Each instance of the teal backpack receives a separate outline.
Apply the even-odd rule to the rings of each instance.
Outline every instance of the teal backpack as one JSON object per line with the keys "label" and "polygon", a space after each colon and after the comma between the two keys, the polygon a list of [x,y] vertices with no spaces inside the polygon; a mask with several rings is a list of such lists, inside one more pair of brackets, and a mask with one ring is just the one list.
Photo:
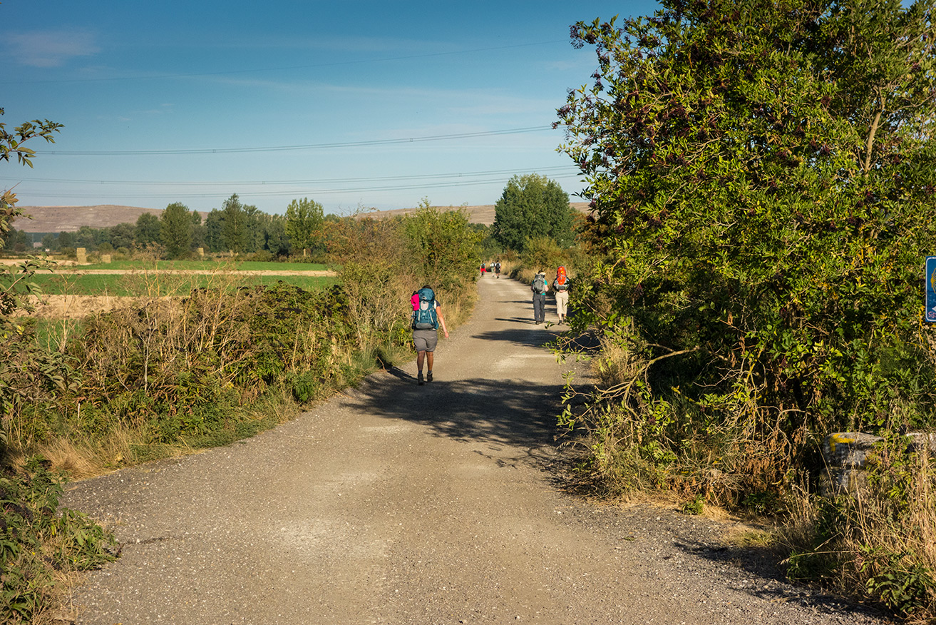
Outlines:
{"label": "teal backpack", "polygon": [[423,287],[417,292],[419,300],[419,307],[413,311],[412,318],[412,328],[415,330],[429,330],[438,328],[438,319],[436,311],[436,304],[433,290],[427,287]]}

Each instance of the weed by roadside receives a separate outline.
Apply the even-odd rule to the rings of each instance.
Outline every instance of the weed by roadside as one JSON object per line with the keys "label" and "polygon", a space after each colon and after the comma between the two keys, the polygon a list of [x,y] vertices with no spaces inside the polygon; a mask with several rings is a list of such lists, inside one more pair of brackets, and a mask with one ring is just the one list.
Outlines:
{"label": "weed by roadside", "polygon": [[21,471],[5,470],[0,479],[0,579],[3,585],[0,600],[0,619],[5,623],[41,623],[49,621],[48,611],[55,605],[55,590],[69,573],[94,569],[117,557],[118,547],[112,535],[91,521],[82,513],[67,509],[59,509],[59,500],[63,492],[61,478],[50,471],[48,462],[33,456]]}
{"label": "weed by roadside", "polygon": [[936,617],[936,472],[929,451],[916,449],[900,436],[882,442],[877,451],[877,463],[870,468],[859,489],[852,493],[829,493],[822,495],[799,489],[789,500],[789,522],[783,529],[781,540],[787,555],[785,563],[791,578],[824,586],[846,594],[881,603],[908,621],[931,623]]}

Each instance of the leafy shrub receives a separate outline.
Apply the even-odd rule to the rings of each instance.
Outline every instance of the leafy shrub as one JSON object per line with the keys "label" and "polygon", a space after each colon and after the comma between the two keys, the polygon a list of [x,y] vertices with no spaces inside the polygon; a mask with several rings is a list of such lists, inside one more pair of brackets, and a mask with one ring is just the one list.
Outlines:
{"label": "leafy shrub", "polygon": [[[832,430],[882,431],[894,425],[925,426],[934,422],[936,361],[929,345],[934,331],[921,325],[920,255],[936,237],[936,225],[926,216],[936,188],[936,147],[928,126],[936,108],[933,37],[929,13],[891,3],[868,8],[848,2],[794,3],[795,9],[757,0],[734,3],[718,1],[697,5],[666,1],[658,17],[627,20],[621,29],[613,22],[578,23],[572,30],[575,45],[595,45],[598,65],[593,83],[574,91],[558,114],[570,137],[563,149],[585,171],[594,212],[584,234],[597,260],[577,282],[573,302],[580,308],[572,321],[607,334],[630,367],[630,376],[595,396],[594,429],[604,406],[616,407],[617,421],[607,439],[627,448],[652,437],[680,457],[681,471],[671,473],[671,484],[688,489],[687,483],[708,482],[724,502],[735,504],[744,494],[783,489],[790,469],[816,463],[817,438]],[[873,93],[899,93],[880,108]],[[862,48],[865,62],[842,49]],[[897,53],[901,40],[915,43]]]}
{"label": "leafy shrub", "polygon": [[39,458],[32,458],[20,474],[7,469],[0,479],[0,578],[3,584],[0,599],[0,618],[5,623],[20,623],[41,620],[44,611],[52,606],[53,598],[52,592],[59,573],[94,569],[116,558],[117,546],[113,536],[89,520],[81,513],[67,509],[59,510],[59,500],[62,494],[62,483]]}
{"label": "leafy shrub", "polygon": [[684,502],[681,508],[682,512],[688,515],[699,515],[703,514],[705,501],[701,495],[697,495],[694,497]]}

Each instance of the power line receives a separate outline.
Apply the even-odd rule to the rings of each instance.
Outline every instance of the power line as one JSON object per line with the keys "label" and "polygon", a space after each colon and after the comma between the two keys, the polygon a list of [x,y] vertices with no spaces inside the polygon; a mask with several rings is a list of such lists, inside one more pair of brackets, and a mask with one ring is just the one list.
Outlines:
{"label": "power line", "polygon": [[412,143],[493,136],[538,132],[552,129],[552,125],[540,126],[477,132],[392,139],[298,145],[245,148],[214,148],[192,149],[112,151],[83,151],[43,150],[42,156],[121,156],[219,154],[329,149]]}
{"label": "power line", "polygon": [[[457,180],[518,173],[518,168],[503,170],[492,170],[469,172],[405,175],[374,177],[333,178],[274,180],[200,181],[114,180],[35,178],[23,179],[19,177],[0,177],[4,181],[19,181],[33,183],[58,184],[119,185],[136,186],[163,186],[186,187],[213,186],[241,187],[248,186],[304,185],[317,184],[341,184],[361,182],[386,182],[424,180],[455,179]],[[523,168],[522,171],[539,173],[570,172],[570,166],[563,165],[534,168]]]}
{"label": "power line", "polygon": [[[497,177],[477,180],[461,181],[455,180],[418,184],[363,186],[355,186],[332,188],[299,189],[237,192],[241,197],[312,196],[346,193],[377,192],[453,188],[492,184],[503,184],[503,177]],[[190,198],[213,198],[224,195],[229,195],[230,192],[210,193],[206,192],[192,193],[181,193],[177,191],[172,192],[137,194],[118,194],[122,198],[176,198],[183,195]],[[92,192],[80,193],[31,193],[31,195],[49,198],[101,198],[103,194]],[[554,174],[554,178],[561,179],[579,178],[580,174],[576,173]],[[238,183],[228,183],[233,187]]]}
{"label": "power line", "polygon": [[567,40],[552,40],[546,41],[475,49],[381,58],[356,60],[351,60],[278,67],[191,73],[163,74],[144,76],[109,77],[93,78],[80,78],[49,80],[15,81],[6,81],[6,83],[15,85],[73,83],[106,82],[144,80],[159,80],[241,74],[274,72],[360,64],[366,64],[437,57],[512,49],[526,47],[563,43]]}

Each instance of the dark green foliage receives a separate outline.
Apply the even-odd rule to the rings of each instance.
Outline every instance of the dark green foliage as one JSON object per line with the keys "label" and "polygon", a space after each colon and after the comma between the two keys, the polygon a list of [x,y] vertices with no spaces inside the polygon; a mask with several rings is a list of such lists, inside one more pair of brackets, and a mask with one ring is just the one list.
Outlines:
{"label": "dark green foliage", "polygon": [[189,208],[180,203],[171,203],[163,212],[160,219],[160,237],[168,259],[175,259],[185,258],[190,254],[194,226]]}
{"label": "dark green foliage", "polygon": [[260,245],[261,249],[269,252],[272,256],[279,257],[287,257],[293,248],[287,233],[286,220],[283,216],[277,215],[270,215],[261,213],[258,217],[259,225],[261,230],[262,238]]}
{"label": "dark green foliage", "polygon": [[22,472],[15,473],[7,469],[0,478],[0,579],[3,585],[0,600],[0,619],[5,623],[31,622],[52,604],[52,588],[55,583],[54,572],[75,571],[94,569],[116,558],[117,546],[113,537],[82,514],[68,509],[59,510],[59,500],[62,494],[61,479],[52,474],[42,460],[32,458]]}
{"label": "dark green foliage", "polygon": [[10,251],[20,253],[28,251],[32,252],[32,238],[30,233],[10,227],[8,233],[4,236],[0,236],[0,250]]}
{"label": "dark green foliage", "polygon": [[223,202],[221,211],[222,223],[221,233],[225,249],[235,252],[250,251],[251,236],[248,217],[244,206],[240,201],[236,193]]}
{"label": "dark green foliage", "polygon": [[324,220],[324,213],[322,205],[306,197],[301,200],[293,200],[287,207],[285,215],[285,230],[292,247],[299,251],[307,250],[314,254],[320,252],[324,247],[324,234],[322,228]]}
{"label": "dark green foliage", "polygon": [[[152,244],[158,244],[161,240],[161,225],[158,217],[150,213],[143,213],[137,218],[134,240],[136,244],[142,247]],[[81,247],[80,243],[76,242],[77,247]]]}
{"label": "dark green foliage", "polygon": [[931,136],[936,99],[931,1],[918,2],[905,10],[898,1],[688,2],[672,0],[653,18],[575,25],[574,42],[596,46],[598,65],[593,84],[573,92],[559,114],[570,135],[564,150],[583,168],[595,209],[585,235],[600,257],[589,276],[580,278],[576,294],[583,322],[597,322],[634,359],[630,375],[645,383],[642,397],[634,384],[617,387],[623,429],[637,437],[654,436],[698,470],[718,457],[726,489],[761,491],[765,485],[781,485],[788,469],[815,448],[815,436],[831,429],[877,431],[893,424],[930,425],[934,416],[932,332],[921,326],[921,260],[936,240],[936,225],[929,217],[936,187],[936,144]]}
{"label": "dark green foliage", "polygon": [[[572,295],[579,323],[596,327],[606,351],[602,364],[606,383],[584,411],[567,408],[563,423],[587,431],[593,465],[605,480],[616,481],[652,464],[662,473],[661,484],[761,513],[791,494],[792,477],[803,470],[821,470],[817,442],[829,432],[858,430],[888,435],[901,427],[932,428],[936,419],[934,331],[922,323],[922,257],[935,252],[936,224],[930,217],[936,195],[936,33],[933,0],[903,5],[896,0],[664,0],[661,11],[649,18],[576,24],[573,29],[574,44],[595,46],[598,64],[592,83],[572,92],[558,114],[569,135],[563,149],[583,170],[594,210],[583,233],[598,259]],[[805,539],[789,561],[791,576],[823,580],[852,592],[861,590],[904,614],[933,619],[932,471],[910,472],[897,453],[883,459],[863,497],[812,501]]]}
{"label": "dark green foliage", "polygon": [[205,243],[209,251],[216,253],[226,251],[223,234],[223,213],[217,209],[212,209],[209,213],[205,221]]}
{"label": "dark green foliage", "polygon": [[[58,234],[57,240],[59,249],[72,249],[76,247],[75,244],[74,233],[64,231]],[[134,225],[134,235],[135,237],[136,228]]]}
{"label": "dark green foliage", "polygon": [[407,216],[403,223],[409,262],[425,284],[429,284],[440,293],[448,293],[461,298],[474,284],[465,279],[474,275],[482,234],[470,226],[466,211],[440,211],[430,206],[428,200],[424,200],[420,207],[414,214]]}
{"label": "dark green foliage", "polygon": [[564,248],[570,246],[574,237],[573,227],[574,211],[569,204],[569,197],[556,182],[537,174],[512,177],[495,206],[495,219],[492,228],[493,235],[503,248],[523,252],[529,239],[540,237],[548,237]]}
{"label": "dark green foliage", "polygon": [[124,249],[129,250],[133,248],[134,244],[134,237],[135,225],[128,223],[122,223],[109,228],[110,232],[109,240],[111,245],[116,249]]}

